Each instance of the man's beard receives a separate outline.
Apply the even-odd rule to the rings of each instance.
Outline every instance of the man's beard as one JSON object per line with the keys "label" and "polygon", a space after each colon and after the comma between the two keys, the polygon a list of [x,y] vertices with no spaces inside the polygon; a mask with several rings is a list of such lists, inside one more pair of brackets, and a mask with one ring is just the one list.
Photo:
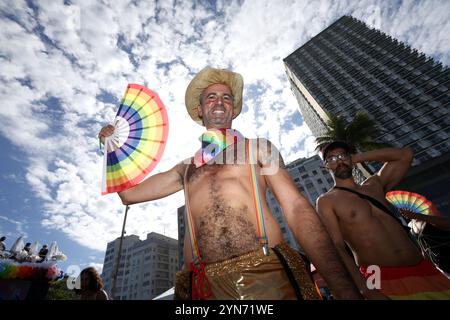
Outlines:
{"label": "man's beard", "polygon": [[342,165],[338,166],[334,172],[334,176],[337,178],[342,179],[347,179],[351,177],[352,177],[352,166],[344,165],[346,164],[340,164]]}

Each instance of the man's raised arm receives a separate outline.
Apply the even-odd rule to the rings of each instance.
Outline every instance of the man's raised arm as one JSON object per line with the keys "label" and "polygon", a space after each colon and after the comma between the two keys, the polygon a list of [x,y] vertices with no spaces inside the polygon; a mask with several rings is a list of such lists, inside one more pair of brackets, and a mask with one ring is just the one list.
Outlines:
{"label": "man's raised arm", "polygon": [[184,169],[186,165],[182,163],[180,163],[168,171],[156,174],[148,178],[139,184],[129,189],[127,189],[118,193],[124,205],[127,205],[160,199],[170,195],[183,189],[183,177]]}
{"label": "man's raised arm", "polygon": [[412,148],[406,147],[404,148],[384,148],[352,155],[352,162],[357,163],[367,161],[380,161],[385,163],[381,169],[377,173],[385,192],[387,192],[400,182],[409,170],[413,157],[413,153]]}

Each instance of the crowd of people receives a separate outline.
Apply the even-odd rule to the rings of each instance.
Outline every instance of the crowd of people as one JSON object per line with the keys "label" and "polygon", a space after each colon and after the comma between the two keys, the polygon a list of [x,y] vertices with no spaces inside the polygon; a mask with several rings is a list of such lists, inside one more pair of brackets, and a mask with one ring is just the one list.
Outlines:
{"label": "crowd of people", "polygon": [[37,242],[32,245],[29,241],[24,245],[21,237],[15,241],[10,250],[7,250],[5,242],[6,240],[6,236],[2,236],[0,239],[0,259],[10,259],[19,262],[35,262],[39,263],[48,260],[47,255],[49,251],[47,243],[41,247],[39,251],[37,250],[39,246]]}

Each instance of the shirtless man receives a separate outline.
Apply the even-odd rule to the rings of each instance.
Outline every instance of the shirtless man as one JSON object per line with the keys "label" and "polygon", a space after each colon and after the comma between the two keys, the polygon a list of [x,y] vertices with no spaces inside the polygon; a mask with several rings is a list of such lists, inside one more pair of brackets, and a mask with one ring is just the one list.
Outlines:
{"label": "shirtless man", "polygon": [[[407,274],[400,269],[419,265],[424,260],[420,251],[407,234],[399,221],[356,194],[338,188],[334,188],[317,198],[317,210],[329,232],[357,286],[366,298],[383,299],[387,295],[392,298],[407,297],[403,293],[392,290],[387,283],[383,283],[384,276],[388,275],[389,270],[396,269],[398,274]],[[323,148],[322,153],[325,165],[333,175],[335,182],[335,187],[344,187],[374,198],[384,205],[389,208],[389,204],[385,198],[385,194],[401,181],[410,167],[413,156],[411,148],[386,148],[358,154],[350,154],[351,148],[344,142],[336,141]],[[352,176],[353,165],[365,161],[380,161],[385,162],[380,170],[360,185],[355,182]],[[371,265],[381,266],[381,292],[375,288],[370,291],[361,272]],[[345,243],[349,246],[353,253],[354,259],[347,253]],[[363,268],[358,271],[358,266]]]}
{"label": "shirtless man", "polygon": [[[276,276],[266,277],[266,286],[256,293],[247,292],[245,283],[255,285],[258,280],[245,278],[245,275],[222,275],[218,281],[227,281],[229,277],[236,291],[216,293],[225,286],[215,285],[210,265],[219,266],[218,262],[236,263],[236,259],[246,259],[254,253],[262,256],[257,259],[264,259],[257,229],[257,221],[251,183],[251,175],[247,159],[248,155],[237,152],[227,152],[231,147],[227,147],[212,160],[205,165],[197,167],[192,159],[179,163],[169,171],[153,175],[138,185],[118,194],[125,205],[160,199],[183,189],[185,173],[187,184],[189,203],[186,204],[190,209],[201,261],[206,264],[207,275],[213,290],[213,299],[286,299],[292,296],[281,294],[286,286],[276,284]],[[270,212],[265,200],[266,189],[270,186],[282,208],[288,223],[301,246],[323,275],[336,298],[347,299],[357,299],[361,297],[344,266],[327,233],[311,205],[299,192],[285,169],[281,158],[276,152],[276,147],[266,140],[260,139],[253,146],[252,152],[256,155],[258,164],[256,167],[261,199],[261,204],[268,244],[272,248],[281,243],[283,238],[280,228]],[[186,105],[189,113],[193,120],[210,130],[219,129],[228,129],[227,133],[236,134],[231,128],[232,120],[241,112],[242,102],[242,78],[239,74],[219,69],[205,68],[191,81],[186,93]],[[193,261],[193,252],[187,231],[185,236],[184,247],[185,268],[190,268]],[[112,135],[113,129],[110,125],[100,131],[99,138]],[[264,176],[260,173],[264,168],[268,169],[276,162],[279,166],[275,172],[268,170],[272,174]],[[222,157],[226,164],[218,164],[213,160]],[[240,266],[254,262],[240,260]],[[264,143],[268,144],[270,148],[259,148]]]}

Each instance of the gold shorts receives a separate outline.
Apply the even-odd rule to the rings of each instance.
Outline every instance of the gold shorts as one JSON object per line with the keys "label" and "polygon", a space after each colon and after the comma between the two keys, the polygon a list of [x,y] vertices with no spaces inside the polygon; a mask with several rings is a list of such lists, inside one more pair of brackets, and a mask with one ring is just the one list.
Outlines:
{"label": "gold shorts", "polygon": [[[300,254],[285,243],[281,243],[271,249],[269,256],[264,256],[262,248],[234,258],[219,262],[207,264],[205,270],[211,287],[212,295],[207,299],[216,300],[312,300],[321,299],[320,294],[304,264],[303,260]],[[191,300],[191,271],[183,270],[176,274],[175,295],[175,300]]]}

